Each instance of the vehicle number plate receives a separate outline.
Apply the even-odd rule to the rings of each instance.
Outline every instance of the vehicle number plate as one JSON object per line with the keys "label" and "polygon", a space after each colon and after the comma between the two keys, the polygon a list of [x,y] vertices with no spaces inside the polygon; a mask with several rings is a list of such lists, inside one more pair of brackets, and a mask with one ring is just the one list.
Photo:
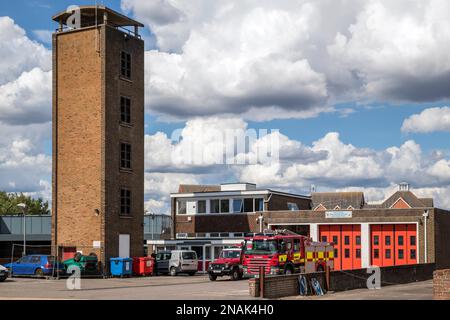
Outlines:
{"label": "vehicle number plate", "polygon": [[221,273],[221,270],[214,270],[214,273]]}

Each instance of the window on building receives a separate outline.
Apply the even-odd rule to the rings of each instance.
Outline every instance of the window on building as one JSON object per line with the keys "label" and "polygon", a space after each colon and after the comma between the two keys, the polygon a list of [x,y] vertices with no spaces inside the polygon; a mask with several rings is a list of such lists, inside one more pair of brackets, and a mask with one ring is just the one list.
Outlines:
{"label": "window on building", "polygon": [[361,245],[361,236],[356,236],[356,240],[354,241],[356,241],[356,245]]}
{"label": "window on building", "polygon": [[131,54],[123,51],[121,53],[121,76],[130,79],[131,77]]}
{"label": "window on building", "polygon": [[244,199],[244,212],[254,212],[254,208],[253,206],[254,202],[253,198],[248,198]]}
{"label": "window on building", "polygon": [[345,236],[344,239],[344,244],[346,245],[350,245],[350,236]]}
{"label": "window on building", "polygon": [[345,258],[350,258],[350,249],[346,248],[344,252]]}
{"label": "window on building", "polygon": [[121,104],[121,122],[129,124],[131,123],[131,99],[127,97],[121,97],[120,106]]}
{"label": "window on building", "polygon": [[126,189],[122,188],[120,192],[120,204],[121,202],[120,213],[122,215],[130,215],[131,213],[131,191],[128,189]]}
{"label": "window on building", "polygon": [[260,198],[256,198],[255,201],[255,211],[264,211],[264,199]]}
{"label": "window on building", "polygon": [[235,237],[239,237],[239,238],[244,236],[244,234],[242,233],[234,233],[233,236]]}
{"label": "window on building", "polygon": [[410,236],[410,244],[411,246],[415,246],[416,244],[416,236]]}
{"label": "window on building", "polygon": [[206,200],[199,200],[197,203],[197,213],[202,214],[206,213]]}
{"label": "window on building", "polygon": [[327,236],[322,236],[322,242],[327,242]]}
{"label": "window on building", "polygon": [[338,258],[338,249],[335,248],[334,251],[334,258]]}
{"label": "window on building", "polygon": [[242,199],[233,199],[233,212],[238,213],[244,212],[243,211],[243,203]]}
{"label": "window on building", "polygon": [[374,242],[373,240],[374,244],[375,245],[379,245],[379,236],[377,235],[374,236]]}
{"label": "window on building", "polygon": [[220,237],[224,238],[228,238],[229,237],[229,233],[220,233]]}
{"label": "window on building", "polygon": [[385,245],[391,245],[391,237],[389,236],[385,236]]}
{"label": "window on building", "polygon": [[398,252],[398,258],[400,259],[404,259],[404,250],[403,249],[399,249]]}
{"label": "window on building", "polygon": [[300,239],[294,239],[294,250],[295,252],[300,251]]}
{"label": "window on building", "polygon": [[336,245],[338,245],[338,237],[337,236],[333,236],[333,241],[332,242]]}
{"label": "window on building", "polygon": [[398,245],[404,245],[404,237],[402,236],[398,236]]}
{"label": "window on building", "polygon": [[210,212],[213,213],[220,213],[220,200],[218,199],[213,199],[211,200],[210,201]]}
{"label": "window on building", "polygon": [[230,212],[229,203],[229,199],[224,199],[220,200],[220,212],[223,213],[228,213]]}
{"label": "window on building", "polygon": [[121,168],[126,169],[131,169],[131,144],[127,143],[121,143],[121,153],[120,164]]}
{"label": "window on building", "polygon": [[288,202],[287,204],[288,210],[293,211],[298,211],[299,209],[297,204],[295,203]]}
{"label": "window on building", "polygon": [[359,258],[357,259],[361,258],[361,249],[356,249],[356,258]]}
{"label": "window on building", "polygon": [[213,238],[218,238],[219,237],[219,233],[210,233],[210,237]]}
{"label": "window on building", "polygon": [[379,249],[374,249],[374,258],[377,259],[379,258]]}
{"label": "window on building", "polygon": [[386,259],[391,259],[391,249],[386,249],[385,251],[385,255]]}
{"label": "window on building", "polygon": [[410,259],[416,259],[416,250],[415,249],[411,249],[410,252]]}
{"label": "window on building", "polygon": [[177,214],[184,214],[188,213],[186,211],[186,200],[177,200]]}

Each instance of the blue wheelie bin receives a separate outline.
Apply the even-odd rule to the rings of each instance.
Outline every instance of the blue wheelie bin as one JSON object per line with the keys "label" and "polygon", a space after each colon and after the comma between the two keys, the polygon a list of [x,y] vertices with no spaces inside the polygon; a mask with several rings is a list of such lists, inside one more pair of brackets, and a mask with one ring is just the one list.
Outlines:
{"label": "blue wheelie bin", "polygon": [[130,258],[111,258],[110,261],[110,271],[112,276],[121,277],[131,277],[132,273],[132,264],[133,260]]}

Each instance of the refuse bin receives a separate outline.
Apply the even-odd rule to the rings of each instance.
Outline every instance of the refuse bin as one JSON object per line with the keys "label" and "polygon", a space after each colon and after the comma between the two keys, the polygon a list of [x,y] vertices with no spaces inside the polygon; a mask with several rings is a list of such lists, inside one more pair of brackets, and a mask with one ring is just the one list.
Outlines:
{"label": "refuse bin", "polygon": [[134,257],[133,260],[133,274],[143,276],[147,276],[152,274],[154,269],[154,259],[150,257]]}
{"label": "refuse bin", "polygon": [[117,276],[122,277],[126,276],[128,277],[132,275],[132,264],[133,260],[130,258],[111,258],[110,261],[110,271],[112,276]]}

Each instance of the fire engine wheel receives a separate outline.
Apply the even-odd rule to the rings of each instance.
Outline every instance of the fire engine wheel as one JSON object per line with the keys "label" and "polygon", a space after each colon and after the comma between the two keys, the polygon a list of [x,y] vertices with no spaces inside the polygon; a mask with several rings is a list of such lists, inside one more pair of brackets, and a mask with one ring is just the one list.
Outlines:
{"label": "fire engine wheel", "polygon": [[212,281],[216,281],[217,280],[217,276],[215,275],[209,274],[209,279]]}
{"label": "fire engine wheel", "polygon": [[233,269],[231,276],[231,280],[236,281],[240,279],[240,273],[238,268],[234,268],[236,269]]}

